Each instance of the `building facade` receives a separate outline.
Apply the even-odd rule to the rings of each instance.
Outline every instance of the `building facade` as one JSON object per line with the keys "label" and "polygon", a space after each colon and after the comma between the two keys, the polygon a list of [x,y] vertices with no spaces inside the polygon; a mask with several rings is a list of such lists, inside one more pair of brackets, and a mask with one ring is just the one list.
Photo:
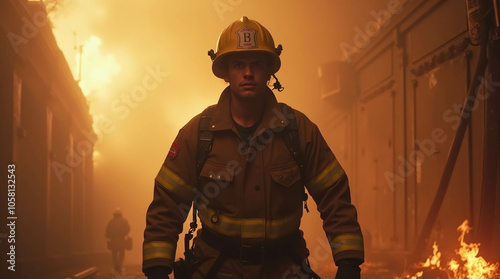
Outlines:
{"label": "building facade", "polygon": [[[500,235],[500,184],[498,178],[498,149],[492,141],[499,145],[498,124],[492,122],[498,115],[499,105],[497,95],[499,76],[497,64],[500,50],[497,44],[489,47],[490,65],[485,73],[480,76],[483,84],[488,80],[490,85],[480,87],[475,105],[465,102],[481,48],[471,44],[468,28],[466,1],[450,0],[431,0],[427,1],[388,1],[387,10],[372,11],[373,18],[357,31],[353,45],[341,45],[347,60],[329,63],[320,67],[320,82],[323,100],[337,107],[325,135],[334,145],[344,147],[340,154],[347,167],[351,169],[352,195],[359,212],[359,221],[363,228],[368,253],[397,255],[410,259],[422,244],[427,255],[432,251],[431,244],[436,240],[442,250],[453,253],[459,246],[457,228],[466,218],[473,229],[467,238],[467,242],[481,242],[482,255],[487,255],[489,260],[499,262],[500,241],[491,235]],[[442,202],[434,202],[444,174],[452,143],[457,136],[460,114],[464,104],[471,106],[470,123],[465,133],[449,183]],[[426,242],[420,241],[425,225],[432,228]],[[432,209],[433,202],[439,206]],[[430,217],[436,214],[435,222]],[[493,115],[487,113],[495,110]]]}
{"label": "building facade", "polygon": [[[11,187],[2,189],[1,196],[3,201],[15,195],[14,203],[2,203],[2,221],[15,222],[15,230],[2,225],[0,232],[8,237],[1,239],[2,260],[5,255],[2,251],[11,251],[14,244],[15,262],[2,261],[2,275],[12,263],[19,275],[32,276],[67,267],[75,260],[82,262],[94,252],[91,236],[92,224],[91,208],[92,204],[93,166],[92,157],[95,138],[88,104],[54,38],[44,5],[40,1],[8,0],[0,3],[0,69],[1,143],[0,147],[2,167],[5,175],[14,165],[15,182],[10,180]],[[6,241],[14,233],[15,243]]]}

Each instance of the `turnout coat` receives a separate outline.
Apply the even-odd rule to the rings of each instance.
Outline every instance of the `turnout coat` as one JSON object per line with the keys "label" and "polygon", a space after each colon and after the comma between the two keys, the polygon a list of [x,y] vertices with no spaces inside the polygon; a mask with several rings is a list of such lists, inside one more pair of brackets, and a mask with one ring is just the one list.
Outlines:
{"label": "turnout coat", "polygon": [[[304,164],[302,175],[299,166],[289,150],[283,138],[283,132],[288,123],[271,89],[266,92],[264,114],[248,146],[242,139],[233,123],[230,111],[231,91],[226,87],[214,108],[209,127],[214,136],[212,147],[198,179],[196,163],[200,115],[196,116],[180,130],[155,180],[153,200],[148,208],[143,247],[143,270],[155,266],[173,267],[177,242],[193,200],[197,200],[202,228],[232,243],[239,245],[267,245],[280,240],[298,231],[303,211],[304,186],[315,201],[323,222],[323,228],[330,244],[335,261],[348,258],[363,261],[363,242],[355,207],[351,204],[348,178],[315,124],[299,111],[294,110]],[[286,272],[294,275],[294,261],[285,255],[280,259],[274,259],[268,264],[245,264],[237,259],[229,258],[223,263],[217,278],[282,278]],[[214,262],[220,252],[196,236],[195,241],[195,255],[203,260],[193,278],[201,278]],[[302,238],[296,245],[296,251],[303,258],[308,257],[304,242]]]}

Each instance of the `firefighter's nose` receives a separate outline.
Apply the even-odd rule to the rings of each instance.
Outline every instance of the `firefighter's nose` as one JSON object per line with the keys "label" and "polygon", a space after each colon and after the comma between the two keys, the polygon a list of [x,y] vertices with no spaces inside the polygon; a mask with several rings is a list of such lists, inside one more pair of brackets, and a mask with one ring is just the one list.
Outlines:
{"label": "firefighter's nose", "polygon": [[248,78],[249,77],[253,77],[253,70],[251,66],[249,65],[247,65],[244,69],[244,77]]}

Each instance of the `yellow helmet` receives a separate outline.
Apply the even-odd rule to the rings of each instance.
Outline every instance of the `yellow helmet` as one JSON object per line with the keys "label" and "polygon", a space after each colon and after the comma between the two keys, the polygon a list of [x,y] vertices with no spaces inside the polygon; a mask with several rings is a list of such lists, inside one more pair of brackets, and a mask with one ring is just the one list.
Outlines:
{"label": "yellow helmet", "polygon": [[269,31],[263,26],[255,20],[251,20],[244,16],[239,20],[235,21],[224,30],[219,37],[215,53],[211,49],[208,53],[213,62],[212,66],[212,70],[215,76],[222,78],[225,71],[225,66],[222,58],[231,53],[245,51],[261,51],[270,54],[271,60],[271,74],[275,73],[279,70],[281,63],[279,56],[282,50],[282,46],[280,45],[275,49],[274,41]]}

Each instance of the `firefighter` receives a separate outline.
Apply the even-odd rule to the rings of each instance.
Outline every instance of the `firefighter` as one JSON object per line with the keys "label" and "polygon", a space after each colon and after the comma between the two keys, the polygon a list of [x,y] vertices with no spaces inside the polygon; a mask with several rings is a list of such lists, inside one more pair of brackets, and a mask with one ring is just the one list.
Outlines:
{"label": "firefighter", "polygon": [[[213,74],[228,83],[217,104],[210,107],[187,123],[178,133],[155,180],[153,199],[147,211],[143,248],[143,271],[149,279],[167,278],[176,265],[174,258],[178,239],[192,204],[196,205],[202,226],[195,237],[192,251],[193,259],[188,265],[188,278],[319,278],[308,266],[308,251],[299,227],[306,198],[304,187],[316,202],[338,271],[335,278],[360,278],[360,265],[364,260],[363,241],[355,207],[351,204],[348,178],[315,124],[297,110],[286,111],[287,106],[278,103],[274,94],[268,86],[271,78],[280,68],[281,44],[277,48],[269,31],[256,21],[243,17],[227,27],[219,37],[216,52],[210,51]],[[275,88],[282,88],[277,81]]]}
{"label": "firefighter", "polygon": [[112,253],[112,260],[114,268],[113,273],[121,275],[122,273],[122,267],[124,259],[124,255],[126,247],[126,238],[130,231],[130,227],[126,219],[122,217],[122,212],[120,208],[116,208],[113,213],[113,217],[108,223],[106,227],[106,235],[108,248]]}

